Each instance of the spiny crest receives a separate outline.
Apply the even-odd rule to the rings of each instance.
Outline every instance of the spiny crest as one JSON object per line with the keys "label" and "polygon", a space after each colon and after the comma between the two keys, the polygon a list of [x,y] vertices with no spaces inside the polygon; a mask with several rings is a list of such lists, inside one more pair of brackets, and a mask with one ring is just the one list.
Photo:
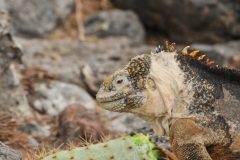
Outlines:
{"label": "spiny crest", "polygon": [[[173,42],[170,46],[167,40],[163,46],[158,45],[160,46],[156,48],[156,53],[159,53],[163,51],[166,52],[174,52],[175,50],[175,48],[176,44],[174,43]],[[181,51],[182,55],[188,55],[192,58],[196,57],[196,56],[199,52],[199,50],[192,51],[189,55],[188,52],[188,48],[189,50],[190,46],[186,46],[182,51],[182,53]],[[208,58],[205,62],[206,65],[209,66],[210,66],[214,64],[214,61],[209,61],[209,60]],[[199,61],[203,61],[205,56],[206,55],[201,55],[198,57],[197,58]],[[216,65],[216,68],[218,68],[218,65]]]}
{"label": "spiny crest", "polygon": [[[190,46],[186,46],[182,51],[181,53],[183,53],[181,54],[185,56],[188,55],[192,58],[194,58],[197,54],[199,51],[199,50],[192,51],[189,55],[188,52],[188,48],[189,50]],[[214,64],[214,61],[210,61],[208,58],[205,62],[205,64],[208,66],[212,66],[210,65]],[[204,61],[204,59],[205,55],[199,55],[201,56],[197,57],[197,60],[200,61]],[[216,65],[216,68],[218,68],[218,65]]]}
{"label": "spiny crest", "polygon": [[169,45],[168,41],[167,40],[163,46],[161,46],[159,45],[156,49],[155,53],[159,53],[163,51],[166,52],[174,52],[175,51],[175,47],[176,45],[177,44],[173,43]]}

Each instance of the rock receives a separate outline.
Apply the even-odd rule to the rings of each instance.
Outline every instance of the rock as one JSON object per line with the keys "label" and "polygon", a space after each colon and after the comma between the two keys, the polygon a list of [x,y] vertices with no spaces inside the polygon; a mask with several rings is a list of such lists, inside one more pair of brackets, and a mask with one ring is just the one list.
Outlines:
{"label": "rock", "polygon": [[0,28],[0,31],[1,35],[0,35],[3,39],[3,36],[7,36],[6,41],[4,44],[7,42],[12,41],[12,37],[11,33],[13,28],[12,27],[10,23],[10,19],[8,14],[6,12],[2,11],[0,13],[0,21],[1,19],[0,24],[1,24]]}
{"label": "rock", "polygon": [[59,117],[59,135],[58,139],[61,143],[68,142],[68,140],[74,143],[77,143],[83,140],[80,138],[82,138],[86,140],[91,140],[89,141],[94,142],[101,141],[101,136],[109,134],[109,132],[104,125],[101,120],[99,114],[98,114],[94,111],[88,111],[84,106],[77,104],[79,105],[71,105],[62,111]]}
{"label": "rock", "polygon": [[225,42],[231,39],[240,38],[240,14],[240,4],[238,0],[227,1],[225,0],[210,0],[206,1],[196,0],[171,1],[155,0],[150,0],[146,1],[140,0],[112,0],[116,7],[129,10],[130,9],[136,12],[142,21],[148,28],[152,29],[156,29],[164,35],[165,35],[172,41],[179,43],[212,43]]}
{"label": "rock", "polygon": [[145,40],[145,33],[144,29],[137,16],[134,12],[130,11],[115,10],[112,10],[108,11],[102,11],[97,14],[90,17],[84,22],[84,25],[86,32],[87,35],[96,34],[99,38],[103,38],[109,36],[126,36],[130,38],[134,44],[142,44]]}
{"label": "rock", "polygon": [[123,113],[111,112],[106,110],[102,110],[101,115],[101,116],[106,117],[107,117],[108,120],[109,118],[108,122],[110,126],[111,131],[116,132],[125,133],[129,134],[130,133],[135,129],[137,129],[141,126],[142,127],[150,127],[150,125],[145,121],[138,117],[136,117],[132,114],[128,113]]}
{"label": "rock", "polygon": [[26,95],[25,94],[20,83],[20,78],[18,72],[16,68],[16,62],[21,62],[21,60],[22,52],[18,45],[14,42],[11,33],[11,26],[10,28],[8,17],[6,13],[2,12],[0,14],[0,75],[1,73],[0,80],[0,88],[1,92],[0,93],[0,110],[12,113],[13,115],[17,116],[20,121],[27,117],[31,117],[32,113],[27,101]]}
{"label": "rock", "polygon": [[59,40],[53,41],[34,39],[29,40],[21,38],[14,39],[23,46],[24,50],[24,54],[22,59],[24,66],[29,67],[37,68],[48,71],[50,74],[52,73],[58,76],[61,81],[77,84],[83,87],[84,85],[80,78],[81,75],[80,70],[82,63],[84,60],[88,52],[84,50],[86,50],[86,46],[82,45],[82,44],[75,41],[69,40]]}
{"label": "rock", "polygon": [[13,40],[12,37],[11,33],[12,27],[11,27],[8,15],[4,12],[1,12],[0,15],[0,40],[1,38],[0,47],[1,58],[0,61],[0,74],[1,74],[8,68],[11,63],[15,61],[20,62],[21,60],[22,52],[21,50]]}
{"label": "rock", "polygon": [[1,76],[0,81],[0,91],[1,89],[0,96],[0,108],[2,111],[9,112],[18,117],[18,118],[21,122],[23,119],[28,117],[28,118],[32,116],[32,111],[28,103],[28,101],[24,91],[20,83],[19,78],[16,77],[17,72],[14,65],[12,65],[11,64],[10,69],[6,70]]}
{"label": "rock", "polygon": [[21,153],[19,153],[16,151],[10,148],[6,145],[4,143],[0,142],[0,159],[3,160],[23,160],[23,159],[20,154]]}
{"label": "rock", "polygon": [[82,66],[81,70],[82,80],[86,86],[87,91],[88,91],[94,98],[97,91],[98,91],[98,87],[95,85],[97,84],[97,80],[90,65],[86,64]]}
{"label": "rock", "polygon": [[32,67],[20,66],[19,67],[19,68],[21,76],[21,81],[20,81],[27,96],[33,94],[34,94],[34,84],[32,83],[37,82],[53,80],[58,80],[58,77],[54,74],[50,73],[46,70],[41,69]]}
{"label": "rock", "polygon": [[74,41],[70,39],[59,40],[55,40],[51,41],[47,40],[33,39],[29,40],[22,38],[15,38],[15,41],[22,45],[24,49],[24,54],[22,58],[22,61],[25,67],[39,68],[39,69],[48,71],[50,73],[54,73],[59,79],[61,81],[78,85],[88,91],[94,97],[100,85],[105,78],[119,68],[126,64],[133,57],[137,55],[142,54],[150,53],[151,50],[155,50],[153,46],[146,45],[136,46],[131,46],[132,41],[128,38],[124,37],[108,37],[97,41],[90,41],[82,42]]}
{"label": "rock", "polygon": [[37,110],[44,113],[44,112],[51,115],[57,115],[62,111],[68,106],[72,104],[81,104],[87,108],[88,109],[94,109],[95,105],[93,100],[89,94],[84,90],[78,86],[73,84],[70,84],[58,81],[48,81],[46,82],[34,83],[34,94],[30,95],[29,96],[29,101],[32,106]]}
{"label": "rock", "polygon": [[240,55],[236,56],[234,56],[229,58],[227,62],[229,68],[235,68],[239,70],[240,70]]}
{"label": "rock", "polygon": [[73,12],[74,8],[74,0],[50,0],[52,1],[46,0],[16,0],[18,1],[12,0],[4,0],[6,9],[9,13],[12,18],[12,23],[17,32],[17,33],[26,34],[32,36],[36,36],[43,37],[47,35],[62,21],[71,13]]}
{"label": "rock", "polygon": [[39,125],[35,122],[26,122],[26,123],[18,127],[18,131],[19,130],[30,135],[34,137],[42,137],[40,138],[45,137],[43,138],[48,137],[50,136],[50,131],[43,127]]}
{"label": "rock", "polygon": [[232,62],[235,61],[237,61],[237,58],[234,59],[234,57],[236,57],[240,56],[240,41],[230,41],[230,42],[223,44],[207,45],[209,44],[192,44],[190,48],[192,50],[200,50],[200,54],[198,55],[205,54],[206,54],[206,57],[215,62],[215,64],[219,65],[220,66],[232,66]]}
{"label": "rock", "polygon": [[5,2],[4,1],[6,0],[0,0],[0,11],[5,11],[6,13],[6,9]]}

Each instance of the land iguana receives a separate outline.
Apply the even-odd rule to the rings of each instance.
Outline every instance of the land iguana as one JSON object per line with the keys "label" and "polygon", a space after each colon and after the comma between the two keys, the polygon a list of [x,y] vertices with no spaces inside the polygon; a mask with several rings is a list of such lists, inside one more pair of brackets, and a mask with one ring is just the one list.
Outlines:
{"label": "land iguana", "polygon": [[197,57],[196,55],[198,51],[194,51],[189,54],[188,51],[189,46],[185,47],[181,53],[177,53],[174,43],[169,46],[167,42],[163,47],[158,47],[155,53],[139,55],[131,59],[129,63],[108,77],[101,86],[99,91],[96,96],[99,105],[104,109],[116,112],[129,112],[145,120],[152,125],[155,134],[160,135],[169,136],[169,140],[175,154],[179,160],[235,160],[240,159],[240,71],[234,69],[222,68],[213,65],[213,61],[204,60],[204,55]]}

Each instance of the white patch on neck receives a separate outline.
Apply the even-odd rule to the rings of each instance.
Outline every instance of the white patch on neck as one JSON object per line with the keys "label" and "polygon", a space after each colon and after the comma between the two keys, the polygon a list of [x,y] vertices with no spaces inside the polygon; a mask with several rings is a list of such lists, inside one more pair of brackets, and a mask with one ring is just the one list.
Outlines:
{"label": "white patch on neck", "polygon": [[193,95],[192,86],[191,84],[184,84],[184,72],[179,68],[179,64],[174,57],[176,54],[176,52],[169,53],[167,52],[162,52],[157,54],[151,53],[151,67],[149,77],[153,79],[156,86],[156,90],[152,91],[147,85],[147,89],[145,93],[147,96],[146,105],[142,107],[137,110],[133,110],[133,114],[139,116],[151,124],[154,130],[155,134],[162,135],[169,135],[169,131],[170,125],[180,118],[184,118],[189,117],[187,107],[190,103],[192,99]]}

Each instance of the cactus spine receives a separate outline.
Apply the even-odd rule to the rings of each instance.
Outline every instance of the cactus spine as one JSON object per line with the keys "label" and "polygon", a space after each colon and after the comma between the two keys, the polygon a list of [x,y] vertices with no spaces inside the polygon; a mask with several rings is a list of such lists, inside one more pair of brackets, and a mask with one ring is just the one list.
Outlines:
{"label": "cactus spine", "polygon": [[122,137],[117,139],[102,143],[94,144],[88,146],[62,151],[56,152],[47,156],[42,159],[44,160],[113,160],[157,160],[158,157],[160,157],[160,152],[157,150],[152,150],[152,149],[155,145],[149,141],[149,137],[141,134],[138,134],[131,137],[131,136]]}

